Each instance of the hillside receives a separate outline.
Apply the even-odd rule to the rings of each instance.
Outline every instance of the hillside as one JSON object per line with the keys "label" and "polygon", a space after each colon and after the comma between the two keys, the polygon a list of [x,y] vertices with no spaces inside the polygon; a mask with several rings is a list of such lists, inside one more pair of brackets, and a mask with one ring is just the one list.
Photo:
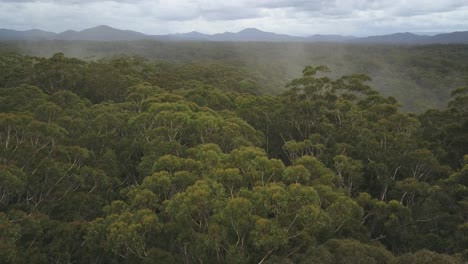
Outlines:
{"label": "hillside", "polygon": [[468,45],[390,45],[304,43],[253,43],[175,42],[159,42],[148,40],[144,41],[118,42],[54,41],[0,43],[0,53],[14,52],[37,56],[48,57],[59,51],[63,52],[67,55],[92,60],[107,56],[126,54],[135,55],[152,60],[176,63],[187,63],[204,64],[219,63],[249,69],[256,77],[262,93],[266,92],[276,94],[284,90],[286,85],[292,78],[296,78],[304,66],[324,64],[334,68],[332,75],[337,76],[354,73],[364,73],[372,78],[371,84],[383,94],[397,98],[405,110],[419,112],[426,109],[445,107],[450,97],[450,91],[463,85],[465,74],[468,68]]}

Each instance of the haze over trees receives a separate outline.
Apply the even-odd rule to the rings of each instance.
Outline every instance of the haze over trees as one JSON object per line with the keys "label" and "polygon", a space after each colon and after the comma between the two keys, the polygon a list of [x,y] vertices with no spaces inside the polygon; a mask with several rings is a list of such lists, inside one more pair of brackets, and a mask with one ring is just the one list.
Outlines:
{"label": "haze over trees", "polygon": [[248,72],[249,78],[255,81],[260,93],[278,94],[284,91],[287,84],[290,80],[300,77],[302,69],[308,65],[326,65],[334,70],[329,75],[335,78],[356,73],[366,74],[371,77],[370,85],[379,91],[382,95],[395,97],[402,106],[402,110],[420,113],[432,108],[443,109],[450,100],[450,92],[464,85],[468,67],[468,45],[385,45],[326,43],[318,43],[224,42],[160,42],[144,40],[142,41],[112,42],[78,41],[62,41],[0,42],[0,54],[18,53],[32,56],[49,57],[60,51],[67,55],[89,61],[126,54],[139,56],[150,60],[170,64],[177,68],[187,67],[187,64],[195,64],[206,70],[215,65],[225,68],[229,67]]}
{"label": "haze over trees", "polygon": [[395,98],[381,95],[369,82],[369,77],[360,73],[338,76],[327,66],[306,66],[299,77],[290,80],[283,92],[273,95],[265,93],[265,79],[249,69],[224,63],[178,63],[146,60],[140,57],[124,56],[85,61],[58,53],[49,58],[10,54],[0,58],[0,263],[341,263],[465,263],[468,256],[468,79],[453,91],[446,108],[428,110],[417,114],[402,112]]}

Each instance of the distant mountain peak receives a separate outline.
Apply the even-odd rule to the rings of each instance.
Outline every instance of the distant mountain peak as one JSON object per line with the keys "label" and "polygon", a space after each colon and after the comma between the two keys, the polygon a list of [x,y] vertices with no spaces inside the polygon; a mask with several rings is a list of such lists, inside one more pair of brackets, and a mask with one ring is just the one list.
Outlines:
{"label": "distant mountain peak", "polygon": [[192,31],[190,32],[183,33],[179,33],[169,34],[172,35],[206,35],[202,33],[197,31]]}
{"label": "distant mountain peak", "polygon": [[61,33],[56,36],[57,39],[68,40],[80,40],[103,41],[124,41],[145,39],[149,39],[152,37],[141,33],[133,31],[117,29],[106,25],[100,25],[95,27],[90,28],[79,31],[66,31]]}
{"label": "distant mountain peak", "polygon": [[116,29],[107,25],[98,25],[98,26],[90,28],[88,29]]}
{"label": "distant mountain peak", "polygon": [[242,30],[237,33],[267,33],[263,31],[256,28],[246,28]]}
{"label": "distant mountain peak", "polygon": [[86,31],[124,31],[119,29],[118,29],[105,25],[99,25],[99,26],[88,28],[81,31],[81,32]]}
{"label": "distant mountain peak", "polygon": [[0,41],[4,40],[8,41],[15,40],[67,40],[71,41],[75,40],[90,41],[123,41],[146,40],[181,41],[217,41],[240,42],[250,41],[251,42],[320,42],[351,43],[413,44],[462,43],[468,43],[468,31],[463,31],[439,34],[431,36],[425,35],[420,35],[409,32],[405,32],[376,36],[358,37],[335,35],[323,35],[319,34],[302,37],[263,31],[257,28],[250,27],[237,32],[228,32],[213,34],[206,34],[195,31],[184,33],[180,33],[165,35],[149,35],[130,30],[122,30],[106,25],[97,26],[79,31],[68,30],[58,34],[37,29],[22,31],[4,29],[0,29]]}

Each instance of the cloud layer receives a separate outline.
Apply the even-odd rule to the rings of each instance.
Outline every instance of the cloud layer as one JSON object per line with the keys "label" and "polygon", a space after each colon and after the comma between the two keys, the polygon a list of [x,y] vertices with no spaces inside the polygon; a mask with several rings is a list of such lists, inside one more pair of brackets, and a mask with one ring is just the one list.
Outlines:
{"label": "cloud layer", "polygon": [[244,0],[226,1],[204,0],[109,0],[105,1],[89,0],[0,0],[0,27],[21,30],[36,28],[57,32],[72,29],[78,30],[103,24],[124,29],[130,29],[150,34],[163,34],[181,32],[198,31],[206,33],[215,33],[229,31],[238,31],[247,27],[256,27],[263,30],[294,35],[333,34],[354,35],[359,36],[384,34],[396,32],[442,32],[462,30],[468,30],[468,1],[464,0],[294,0]]}

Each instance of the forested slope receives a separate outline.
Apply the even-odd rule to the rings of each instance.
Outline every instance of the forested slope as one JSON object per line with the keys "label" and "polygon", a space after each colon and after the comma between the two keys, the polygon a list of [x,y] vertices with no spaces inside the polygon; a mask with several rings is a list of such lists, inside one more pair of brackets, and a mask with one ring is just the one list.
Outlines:
{"label": "forested slope", "polygon": [[468,73],[468,45],[405,45],[317,43],[287,43],[249,42],[241,43],[175,42],[139,41],[117,42],[55,41],[38,41],[34,42],[0,42],[0,53],[15,52],[31,56],[49,57],[60,50],[68,56],[78,57],[87,60],[124,54],[137,55],[147,59],[179,64],[220,64],[244,68],[261,78],[261,92],[276,94],[283,92],[285,86],[291,79],[300,77],[300,73],[306,65],[327,65],[333,69],[332,76],[337,77],[358,72],[370,76],[372,86],[385,96],[393,96],[401,103],[404,111],[420,112],[433,108],[443,109],[450,99],[450,91],[464,85],[463,77]]}
{"label": "forested slope", "polygon": [[121,57],[87,62],[57,54],[48,59],[15,55],[2,56],[0,67],[0,202],[0,263],[383,263],[465,263],[468,258],[468,82],[456,89],[446,110],[431,109],[419,115],[402,112],[396,99],[383,96],[370,86],[367,76],[359,74],[334,77],[325,66],[306,66],[300,77],[290,81],[284,92],[277,95],[262,94],[262,78],[247,69],[219,63],[195,64],[152,62],[132,57]]}

